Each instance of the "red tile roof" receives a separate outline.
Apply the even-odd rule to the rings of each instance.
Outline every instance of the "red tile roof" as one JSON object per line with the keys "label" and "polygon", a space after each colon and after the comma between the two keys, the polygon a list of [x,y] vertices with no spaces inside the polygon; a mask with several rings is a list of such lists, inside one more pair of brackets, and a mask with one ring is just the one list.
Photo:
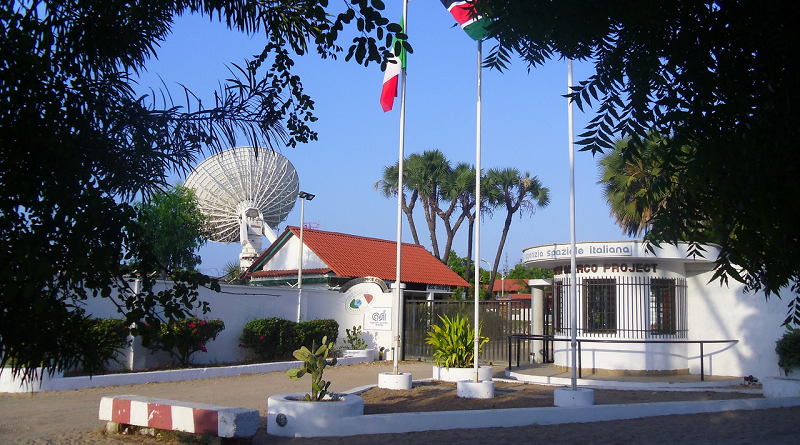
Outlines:
{"label": "red tile roof", "polygon": [[[396,278],[396,242],[388,240],[303,228],[303,239],[305,246],[312,251],[340,277],[364,277],[371,276],[393,282]],[[403,242],[401,250],[401,281],[409,283],[418,283],[469,287],[468,283],[436,258],[422,246]],[[278,238],[277,244],[286,239],[289,231],[299,238],[300,227],[289,226]],[[273,247],[280,248],[280,246],[270,246],[253,264],[257,266],[263,263],[264,257],[274,252]],[[305,268],[303,273],[310,273]],[[255,277],[259,272],[253,272]]]}
{"label": "red tile roof", "polygon": [[529,293],[527,294],[507,294],[503,297],[502,298],[499,294],[495,295],[496,299],[501,300],[531,300],[531,294]]}
{"label": "red tile roof", "polygon": [[[249,274],[250,277],[258,278],[261,277],[280,277],[290,275],[297,275],[297,270],[296,269],[292,270],[260,270]],[[303,268],[303,274],[324,274],[331,273],[333,269],[327,268],[311,269],[307,268]]]}
{"label": "red tile roof", "polygon": [[518,292],[521,290],[528,290],[525,280],[517,279],[508,279],[502,280],[498,277],[494,282],[493,288],[493,292],[500,293],[503,288],[503,282],[505,283],[504,287],[505,292]]}

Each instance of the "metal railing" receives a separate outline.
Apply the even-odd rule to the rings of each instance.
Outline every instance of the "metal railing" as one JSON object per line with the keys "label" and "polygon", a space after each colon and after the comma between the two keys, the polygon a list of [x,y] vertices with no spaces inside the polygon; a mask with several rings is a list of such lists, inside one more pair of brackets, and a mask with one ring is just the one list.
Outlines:
{"label": "metal railing", "polygon": [[[585,342],[594,343],[624,343],[635,344],[646,343],[650,344],[661,343],[694,344],[699,344],[700,348],[700,371],[701,381],[704,381],[704,344],[729,343],[736,344],[740,340],[700,340],[660,339],[639,340],[633,339],[591,339],[577,338],[578,378],[582,377],[581,343]],[[571,342],[571,338],[557,337],[545,335],[525,335],[516,334],[508,336],[508,347],[509,365],[508,369],[512,370],[512,340],[516,339],[517,354],[516,355],[516,366],[520,367],[520,342],[523,340],[532,341],[536,340],[549,341],[556,341]]]}
{"label": "metal railing", "polygon": [[[483,346],[480,362],[502,363],[512,357],[505,354],[507,349],[503,341],[509,334],[530,332],[531,318],[530,300],[491,300],[479,302],[479,306],[482,336],[489,337],[489,342]],[[405,303],[403,319],[404,339],[402,355],[403,360],[411,360],[421,358],[432,359],[433,353],[426,340],[433,325],[440,324],[439,315],[454,316],[459,313],[472,321],[474,314],[474,301],[440,301],[410,300]],[[526,349],[520,352],[526,354],[530,352]],[[527,343],[522,346],[528,347]]]}

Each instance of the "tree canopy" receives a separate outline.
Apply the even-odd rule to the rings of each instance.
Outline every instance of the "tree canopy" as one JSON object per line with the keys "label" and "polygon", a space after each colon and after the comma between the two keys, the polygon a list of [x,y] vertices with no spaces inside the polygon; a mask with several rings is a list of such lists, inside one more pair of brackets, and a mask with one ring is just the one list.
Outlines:
{"label": "tree canopy", "polygon": [[[513,54],[519,55],[530,69],[556,57],[593,62],[596,73],[576,85],[572,97],[579,107],[592,105],[596,114],[580,137],[581,150],[597,153],[612,149],[617,138],[629,140],[621,155],[632,162],[643,157],[645,138],[652,132],[665,136],[661,174],[674,178],[676,188],[653,213],[646,239],[654,243],[703,239],[704,232],[713,229],[723,250],[717,261],[716,277],[726,281],[730,277],[743,282],[748,290],[763,290],[767,296],[789,286],[796,292],[800,279],[800,239],[795,228],[800,215],[800,183],[797,179],[800,156],[797,146],[800,118],[798,110],[800,62],[795,56],[800,36],[795,28],[799,12],[792,2],[661,0],[618,2],[523,0],[477,0],[479,11],[495,19],[490,32],[499,42],[487,58],[487,65],[506,70]],[[800,323],[800,299],[796,299],[788,322]]]}
{"label": "tree canopy", "polygon": [[165,278],[167,271],[179,269],[188,270],[195,270],[200,264],[201,260],[197,252],[206,241],[208,219],[200,210],[193,190],[179,184],[171,187],[164,192],[154,193],[149,200],[140,202],[135,205],[137,213],[136,221],[141,228],[145,243],[151,246],[153,254],[160,266],[160,270]]}
{"label": "tree canopy", "polygon": [[[381,17],[382,1],[341,2],[338,11],[328,7],[328,0],[26,0],[1,2],[0,13],[0,240],[0,367],[10,363],[14,372],[26,373],[40,365],[51,371],[97,360],[82,303],[92,297],[110,297],[129,322],[145,320],[151,324],[182,317],[206,307],[197,300],[196,286],[216,284],[197,273],[169,271],[175,287],[155,295],[149,275],[141,274],[144,284],[136,293],[124,278],[133,272],[157,270],[157,258],[136,223],[132,197],[150,195],[165,188],[170,171],[187,172],[201,152],[240,145],[261,146],[293,145],[316,138],[312,99],[304,93],[301,80],[292,72],[293,58],[314,51],[321,57],[335,57],[345,51],[336,42],[347,25],[355,26],[355,37],[344,58],[361,64],[386,63],[388,45],[400,27]],[[212,107],[206,107],[188,91],[182,91],[186,104],[158,104],[151,96],[135,97],[131,83],[170,32],[174,17],[188,13],[200,14],[229,28],[264,39],[264,50],[241,66],[233,65],[237,76],[220,87]],[[246,144],[235,143],[245,137]]]}

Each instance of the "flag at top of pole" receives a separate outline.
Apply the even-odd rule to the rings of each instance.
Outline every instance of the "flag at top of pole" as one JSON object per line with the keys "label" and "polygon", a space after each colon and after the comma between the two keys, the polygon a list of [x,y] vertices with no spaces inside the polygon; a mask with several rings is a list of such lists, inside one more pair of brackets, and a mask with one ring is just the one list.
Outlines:
{"label": "flag at top of pole", "polygon": [[448,0],[441,0],[442,4],[446,7],[467,34],[473,39],[477,41],[483,40],[488,36],[489,32],[487,28],[491,21],[488,18],[478,15],[475,10],[474,0],[470,1]]}
{"label": "flag at top of pole", "polygon": [[[401,73],[406,67],[406,50],[401,46],[399,57],[395,51],[396,43],[400,40],[395,36],[392,47],[392,56],[386,66],[380,100],[381,106],[384,112],[392,111],[394,99],[397,95],[398,83]],[[405,28],[404,19],[401,19],[400,24],[405,33]]]}

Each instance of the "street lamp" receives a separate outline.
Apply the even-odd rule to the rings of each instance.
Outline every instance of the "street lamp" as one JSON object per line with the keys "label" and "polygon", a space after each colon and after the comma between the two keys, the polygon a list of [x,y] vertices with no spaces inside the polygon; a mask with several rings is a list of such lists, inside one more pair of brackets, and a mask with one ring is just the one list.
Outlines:
{"label": "street lamp", "polygon": [[298,271],[298,303],[297,322],[301,322],[302,294],[302,275],[303,261],[304,245],[303,241],[304,219],[304,204],[306,200],[311,201],[316,195],[302,191],[301,191],[297,194],[301,201],[300,233],[299,242],[300,240],[300,247]]}
{"label": "street lamp", "polygon": [[[504,271],[500,271],[501,277],[501,299],[504,299],[504,291],[505,285],[504,287],[504,282],[506,275]],[[481,257],[481,261],[485,263],[491,268],[492,266],[488,261],[482,258]]]}

